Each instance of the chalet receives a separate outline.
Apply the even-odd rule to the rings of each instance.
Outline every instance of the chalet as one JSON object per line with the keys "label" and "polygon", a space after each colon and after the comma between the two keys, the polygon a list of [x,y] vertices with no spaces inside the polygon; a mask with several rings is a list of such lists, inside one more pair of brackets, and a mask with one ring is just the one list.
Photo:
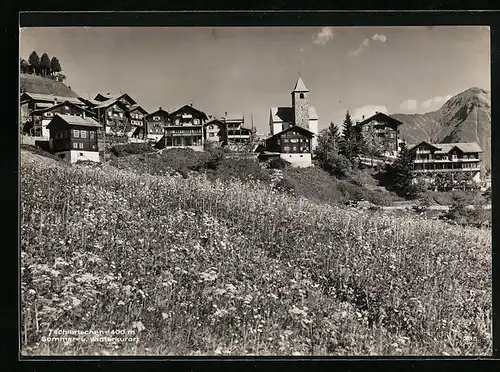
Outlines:
{"label": "chalet", "polygon": [[31,119],[31,115],[32,111],[47,108],[57,104],[61,102],[69,102],[78,106],[84,107],[85,105],[82,101],[77,98],[54,95],[34,93],[25,92],[20,95],[21,123],[24,124]]}
{"label": "chalet", "polygon": [[291,93],[292,95],[292,107],[275,107],[271,108],[269,122],[270,134],[274,135],[293,126],[299,126],[313,133],[312,150],[316,149],[318,130],[318,116],[315,107],[311,106],[309,98],[310,91],[305,85],[300,76],[299,76],[294,89]]}
{"label": "chalet", "polygon": [[128,108],[131,106],[136,105],[137,103],[131,96],[126,93],[113,94],[109,93],[104,94],[100,93],[98,93],[94,99],[94,101],[101,102],[112,101],[112,100],[120,102],[123,105]]}
{"label": "chalet", "polygon": [[402,142],[399,137],[399,126],[404,123],[390,116],[380,112],[376,112],[374,115],[357,123],[356,126],[360,131],[366,141],[371,142],[379,148],[381,155],[390,156],[395,157],[400,150]]}
{"label": "chalet", "polygon": [[227,144],[226,124],[221,119],[213,118],[203,124],[204,130],[204,140],[209,143],[216,144],[222,146],[228,145]]}
{"label": "chalet", "polygon": [[79,160],[88,160],[96,162],[100,162],[98,147],[98,131],[102,126],[92,118],[80,116],[65,115],[57,113],[47,127],[50,133],[50,148],[52,152],[60,157],[73,163]]}
{"label": "chalet", "polygon": [[293,167],[308,167],[312,166],[312,159],[311,155],[312,149],[312,140],[314,136],[314,133],[298,125],[294,125],[266,139],[263,145],[255,151],[260,152],[259,159],[264,160],[270,159],[274,157],[279,157],[290,163]]}
{"label": "chalet", "polygon": [[206,113],[195,108],[191,105],[185,105],[178,109],[170,113],[168,122],[164,128],[164,134],[157,144],[157,148],[182,148],[184,147],[191,148],[198,151],[202,151],[204,141],[203,126],[208,120]]}
{"label": "chalet", "polygon": [[414,162],[413,167],[416,174],[428,176],[430,178],[437,173],[460,172],[460,171],[470,173],[476,182],[480,182],[481,178],[480,174],[481,166],[481,156],[482,150],[478,144],[474,142],[470,143],[445,143],[433,144],[422,140],[419,144],[408,146],[408,151],[414,155]]}
{"label": "chalet", "polygon": [[156,144],[164,135],[164,128],[169,122],[169,113],[160,107],[159,109],[149,114],[143,115],[145,139],[152,141]]}
{"label": "chalet", "polygon": [[236,151],[240,151],[246,149],[251,141],[253,132],[251,129],[243,127],[244,120],[244,116],[241,114],[229,114],[226,112],[224,116],[220,119],[226,124],[226,129],[227,143],[230,149]]}
{"label": "chalet", "polygon": [[132,126],[132,130],[131,135],[132,137],[144,139],[145,135],[144,126],[144,117],[149,113],[143,108],[137,104],[130,106],[126,114],[127,118]]}
{"label": "chalet", "polygon": [[103,124],[105,132],[108,134],[113,134],[122,135],[128,132],[130,126],[126,115],[128,108],[123,102],[118,99],[110,99],[100,103],[93,108],[94,113],[96,114],[99,122]]}
{"label": "chalet", "polygon": [[33,110],[31,114],[32,119],[23,130],[24,131],[29,132],[36,136],[40,136],[49,140],[49,131],[47,126],[56,114],[79,116],[85,117],[86,116],[95,118],[95,114],[91,111],[87,110],[81,106],[75,104],[68,101],[65,101],[44,109]]}

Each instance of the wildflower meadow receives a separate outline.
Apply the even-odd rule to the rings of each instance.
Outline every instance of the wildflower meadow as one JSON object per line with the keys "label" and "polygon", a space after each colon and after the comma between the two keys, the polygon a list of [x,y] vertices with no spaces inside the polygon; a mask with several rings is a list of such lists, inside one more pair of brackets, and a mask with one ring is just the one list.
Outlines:
{"label": "wildflower meadow", "polygon": [[[143,175],[109,166],[69,165],[22,151],[21,156],[20,246],[21,280],[21,353],[28,355],[380,355],[490,355],[492,345],[491,230],[457,226],[413,216],[396,216],[384,211],[365,211],[318,203],[274,190],[263,181],[211,181],[202,175],[187,177]],[[68,339],[51,342],[41,341],[54,330],[124,330],[134,341]]]}

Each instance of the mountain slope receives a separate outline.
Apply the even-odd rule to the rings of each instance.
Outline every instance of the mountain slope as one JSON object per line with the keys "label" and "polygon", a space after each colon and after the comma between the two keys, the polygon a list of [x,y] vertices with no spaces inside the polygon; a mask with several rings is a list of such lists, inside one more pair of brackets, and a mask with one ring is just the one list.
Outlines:
{"label": "mountain slope", "polygon": [[26,91],[24,92],[32,93],[54,95],[65,97],[70,97],[77,98],[78,94],[76,93],[67,86],[61,82],[56,81],[51,79],[31,74],[20,74],[20,86],[21,92]]}
{"label": "mountain slope", "polygon": [[473,87],[450,98],[439,110],[424,114],[396,114],[391,116],[405,123],[400,127],[401,137],[409,143],[416,143],[423,140],[439,143],[464,142],[476,142],[483,148],[483,165],[488,167],[491,163],[491,92],[480,88]]}

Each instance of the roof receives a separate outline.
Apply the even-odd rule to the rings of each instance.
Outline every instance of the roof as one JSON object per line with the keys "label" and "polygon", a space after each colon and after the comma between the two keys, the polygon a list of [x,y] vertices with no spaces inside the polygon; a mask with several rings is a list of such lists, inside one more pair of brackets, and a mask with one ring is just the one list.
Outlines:
{"label": "roof", "polygon": [[205,126],[213,124],[226,124],[221,119],[217,118],[213,118],[203,124]]}
{"label": "roof", "polygon": [[131,112],[138,109],[139,110],[143,112],[144,114],[148,114],[148,113],[143,107],[138,104],[135,104],[131,106],[128,109],[129,112]]}
{"label": "roof", "polygon": [[159,114],[164,114],[164,116],[169,116],[169,113],[161,108],[153,112],[146,115],[145,118],[147,118],[155,116]]}
{"label": "roof", "polygon": [[294,125],[282,131],[277,133],[267,139],[271,138],[276,137],[288,132],[292,131],[296,131],[305,135],[312,136],[310,137],[314,136],[314,133],[302,127],[297,125]]}
{"label": "roof", "polygon": [[436,153],[440,153],[445,154],[450,152],[453,148],[457,148],[465,153],[484,152],[481,148],[476,142],[460,143],[443,143],[433,144],[423,141],[418,144],[407,147],[411,150],[416,147],[422,144],[426,144],[431,146],[437,149]]}
{"label": "roof", "polygon": [[[293,107],[272,107],[271,110],[271,116],[274,123],[282,123],[284,122],[293,123],[294,119],[294,111]],[[318,120],[318,115],[315,107],[311,106],[309,108],[309,120]]]}
{"label": "roof", "polygon": [[119,100],[119,98],[116,98],[108,100],[102,102],[93,108],[96,109],[107,108],[112,105],[117,104],[123,107],[124,109],[123,105]]}
{"label": "roof", "polygon": [[394,125],[398,126],[404,123],[403,122],[381,112],[376,112],[375,114],[368,118],[356,124],[357,126],[361,126],[370,122],[374,120],[382,121],[383,122],[387,122],[391,124],[396,124]]}
{"label": "roof", "polygon": [[55,120],[61,120],[71,126],[83,126],[99,128],[102,127],[97,121],[92,118],[87,118],[89,117],[83,118],[84,117],[70,115],[56,114],[55,116],[48,125],[47,128],[49,128]]}
{"label": "roof", "polygon": [[103,93],[99,93],[94,97],[94,101],[102,102],[106,102],[110,100],[118,100],[126,96],[127,97],[129,98],[132,104],[135,104],[136,102],[129,94],[125,93],[109,93],[101,94]]}
{"label": "roof", "polygon": [[295,92],[309,92],[309,90],[305,85],[301,77],[299,76],[296,83],[295,87],[292,93]]}
{"label": "roof", "polygon": [[202,111],[195,108],[192,105],[188,104],[177,109],[170,113],[171,116],[176,114],[181,111],[185,109],[196,112],[206,119],[208,119],[207,114]]}
{"label": "roof", "polygon": [[224,120],[229,121],[243,121],[244,119],[243,114],[241,113],[232,113],[234,114],[229,113],[231,114],[227,114],[221,118]]}
{"label": "roof", "polygon": [[68,105],[78,109],[82,111],[84,111],[91,115],[93,115],[95,114],[91,111],[87,110],[82,107],[78,105],[76,105],[68,101],[65,101],[52,106],[32,111],[32,113],[37,114],[43,113],[59,107]]}
{"label": "roof", "polygon": [[82,97],[78,97],[79,101],[80,100],[87,105],[92,106],[96,106],[100,104],[101,102],[93,100],[94,99],[87,99]]}
{"label": "roof", "polygon": [[24,100],[28,97],[36,101],[42,101],[53,102],[54,100],[61,101],[67,101],[73,103],[77,105],[82,105],[82,101],[77,98],[73,97],[69,97],[54,95],[35,93],[31,93],[25,92],[20,96],[23,97],[24,95],[25,99],[21,100]]}

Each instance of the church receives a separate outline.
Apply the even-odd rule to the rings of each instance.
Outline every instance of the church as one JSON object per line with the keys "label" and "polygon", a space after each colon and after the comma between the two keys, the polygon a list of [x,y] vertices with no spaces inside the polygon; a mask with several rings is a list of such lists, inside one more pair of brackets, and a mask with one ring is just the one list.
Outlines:
{"label": "church", "polygon": [[263,160],[269,159],[275,157],[279,157],[297,167],[308,167],[312,165],[312,153],[315,149],[317,145],[318,125],[318,116],[315,108],[310,106],[309,91],[305,85],[300,75],[291,94],[292,96],[292,107],[273,107],[270,111],[269,127],[271,136],[266,140],[264,145],[259,147],[257,151],[261,153],[259,158]]}
{"label": "church", "polygon": [[312,141],[312,150],[316,149],[318,130],[318,116],[315,107],[311,106],[309,97],[310,93],[309,89],[306,87],[301,77],[299,76],[294,89],[291,93],[292,97],[292,107],[273,107],[270,111],[270,118],[269,123],[271,136],[289,128],[290,127],[296,125],[308,130],[314,134]]}

